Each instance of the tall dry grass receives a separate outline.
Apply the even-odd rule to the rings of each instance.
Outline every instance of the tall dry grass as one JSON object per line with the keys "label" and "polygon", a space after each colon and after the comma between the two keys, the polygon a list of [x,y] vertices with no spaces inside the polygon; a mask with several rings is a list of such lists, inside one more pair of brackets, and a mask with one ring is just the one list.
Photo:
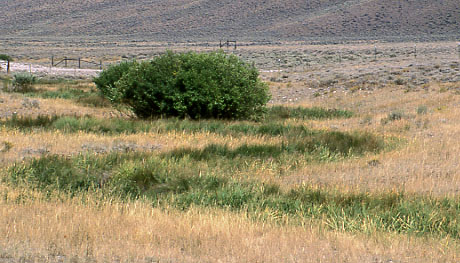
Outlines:
{"label": "tall dry grass", "polygon": [[[290,185],[302,182],[310,182],[314,184],[366,191],[399,190],[415,193],[428,194],[439,196],[458,196],[460,187],[460,143],[458,139],[460,134],[460,96],[454,91],[439,92],[446,84],[435,83],[428,86],[428,90],[421,90],[414,92],[406,92],[400,89],[385,89],[372,92],[353,93],[342,96],[337,103],[337,97],[326,98],[321,102],[325,105],[336,105],[350,109],[358,113],[355,119],[316,121],[310,122],[312,128],[350,130],[361,129],[368,130],[389,138],[393,136],[402,140],[401,145],[394,150],[350,161],[323,164],[315,166],[307,166],[282,179],[284,183]],[[382,124],[382,120],[395,111],[400,111],[403,115],[402,119]],[[426,113],[416,113],[420,106],[426,107]],[[300,104],[306,106],[315,106],[318,102]],[[451,86],[456,84],[447,84]]]}
{"label": "tall dry grass", "polygon": [[262,223],[254,221],[245,214],[213,209],[192,208],[185,212],[166,207],[156,208],[141,200],[127,203],[116,200],[103,200],[90,196],[78,196],[72,199],[65,196],[51,195],[1,186],[0,216],[0,259],[8,261],[27,260],[39,260],[49,262],[87,262],[88,260],[98,262],[295,262],[457,262],[460,258],[457,241],[446,239],[437,240],[378,233],[370,235],[355,235],[324,230],[320,227],[306,223],[301,226],[280,225],[268,222]]}

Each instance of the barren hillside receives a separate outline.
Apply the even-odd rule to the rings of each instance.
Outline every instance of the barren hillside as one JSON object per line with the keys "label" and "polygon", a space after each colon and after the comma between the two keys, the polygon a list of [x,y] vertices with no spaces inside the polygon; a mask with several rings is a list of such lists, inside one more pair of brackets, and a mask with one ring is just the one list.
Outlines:
{"label": "barren hillside", "polygon": [[456,0],[302,0],[224,0],[220,1],[202,0],[195,1],[191,0],[152,1],[142,0],[131,1],[77,0],[60,1],[50,0],[1,0],[0,35],[7,36],[71,36],[132,35],[146,37],[165,41],[212,40],[218,38],[233,37],[238,39],[259,40],[287,39],[294,40],[329,37],[364,38],[397,38],[403,36],[432,37],[441,35],[453,37],[460,36],[460,1]]}

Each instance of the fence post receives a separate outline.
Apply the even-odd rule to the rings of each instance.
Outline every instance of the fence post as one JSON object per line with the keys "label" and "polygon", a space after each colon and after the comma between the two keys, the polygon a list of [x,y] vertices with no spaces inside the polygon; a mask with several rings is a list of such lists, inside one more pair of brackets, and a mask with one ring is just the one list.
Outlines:
{"label": "fence post", "polygon": [[376,62],[377,58],[377,48],[375,44],[374,49],[374,59]]}
{"label": "fence post", "polygon": [[8,58],[7,63],[7,74],[9,74],[10,70],[10,61]]}
{"label": "fence post", "polygon": [[81,58],[78,58],[78,68],[81,69]]}
{"label": "fence post", "polygon": [[64,58],[65,66],[66,68],[67,66],[67,57]]}
{"label": "fence post", "polygon": [[100,60],[100,70],[104,69],[103,68],[102,64],[102,60]]}
{"label": "fence post", "polygon": [[52,56],[51,59],[51,67],[55,66],[54,65],[54,56]]}

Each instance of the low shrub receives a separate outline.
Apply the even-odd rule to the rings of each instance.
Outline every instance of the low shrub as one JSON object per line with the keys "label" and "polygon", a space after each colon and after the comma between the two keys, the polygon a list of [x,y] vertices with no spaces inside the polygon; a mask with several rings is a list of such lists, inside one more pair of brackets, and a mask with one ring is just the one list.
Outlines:
{"label": "low shrub", "polygon": [[399,78],[394,81],[396,85],[403,85],[407,82],[403,79]]}
{"label": "low shrub", "polygon": [[392,121],[401,120],[403,118],[404,114],[403,112],[399,111],[394,111],[390,113],[387,118],[388,118],[388,120]]}
{"label": "low shrub", "polygon": [[13,144],[7,141],[3,141],[0,145],[0,153],[4,153],[8,152],[12,147],[13,149]]}
{"label": "low shrub", "polygon": [[423,105],[419,105],[421,106],[418,106],[417,110],[417,114],[422,115],[424,115],[428,113],[428,109],[427,106]]}
{"label": "low shrub", "polygon": [[36,81],[36,77],[33,75],[26,73],[21,73],[19,74],[15,74],[13,80],[12,85],[13,83],[13,90],[17,92],[27,92],[33,90],[33,85],[34,85]]}

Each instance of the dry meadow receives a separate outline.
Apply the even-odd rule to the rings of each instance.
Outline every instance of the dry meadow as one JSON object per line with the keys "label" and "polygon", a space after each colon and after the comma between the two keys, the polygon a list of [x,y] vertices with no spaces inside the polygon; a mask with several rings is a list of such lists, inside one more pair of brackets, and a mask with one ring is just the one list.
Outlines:
{"label": "dry meadow", "polygon": [[[258,127],[264,123],[216,121],[223,132],[192,127],[202,125],[189,120],[153,120],[145,125],[151,128],[132,131],[111,131],[111,122],[136,122],[98,99],[83,97],[95,93],[95,85],[89,80],[68,80],[42,81],[35,85],[35,91],[25,94],[0,90],[0,164],[2,180],[0,186],[0,262],[376,262],[460,262],[460,200],[460,54],[454,42],[431,43],[359,43],[344,45],[303,45],[299,43],[288,43],[284,45],[244,46],[229,51],[255,64],[261,69],[261,78],[269,84],[273,96],[269,106],[335,109],[351,112],[353,116],[333,118],[285,118],[273,123],[282,127],[301,127],[321,133],[370,134],[384,143],[380,150],[337,154],[319,149],[309,156],[287,151],[275,156],[238,155],[238,148],[254,145],[273,147],[287,143],[284,136],[227,131],[227,127]],[[411,217],[393,216],[399,227],[385,227],[374,221],[372,214],[348,222],[345,214],[332,217],[326,212],[313,216],[302,212],[290,213],[276,207],[252,208],[258,205],[250,203],[239,206],[188,204],[180,203],[182,196],[171,194],[165,199],[129,198],[106,194],[103,189],[71,193],[61,190],[41,189],[32,185],[11,183],[12,167],[25,167],[36,160],[55,156],[59,162],[83,162],[109,155],[127,155],[141,153],[143,163],[152,158],[174,172],[182,172],[190,178],[223,178],[235,184],[253,184],[255,189],[275,184],[279,198],[296,198],[288,194],[304,187],[332,196],[354,197],[364,195],[366,200],[383,200],[386,195],[398,194],[401,202],[418,202],[416,207],[424,207],[428,203],[453,203],[448,210],[431,210],[427,213],[435,219],[440,213],[440,221],[425,221],[427,230],[411,227]],[[8,121],[14,119],[34,120],[44,116],[60,118],[88,119],[107,126],[103,132],[91,127],[72,131],[52,123],[47,127]],[[152,57],[161,52],[163,47],[152,48],[138,44],[126,57],[142,59]],[[25,62],[48,63],[39,59],[45,52],[27,57],[26,51],[15,48]],[[208,149],[210,145],[225,147],[237,157],[216,154]],[[94,48],[84,51],[88,57],[102,57],[103,49]],[[3,87],[9,87],[9,77],[2,72]],[[208,153],[211,157],[193,157],[195,152]],[[188,50],[188,46],[170,47],[174,50]],[[125,49],[114,49],[113,53],[121,56]],[[181,149],[188,157],[176,157]],[[209,51],[215,49],[201,46],[198,50]],[[128,161],[137,166],[136,156]],[[177,153],[172,162],[167,157]]]}

